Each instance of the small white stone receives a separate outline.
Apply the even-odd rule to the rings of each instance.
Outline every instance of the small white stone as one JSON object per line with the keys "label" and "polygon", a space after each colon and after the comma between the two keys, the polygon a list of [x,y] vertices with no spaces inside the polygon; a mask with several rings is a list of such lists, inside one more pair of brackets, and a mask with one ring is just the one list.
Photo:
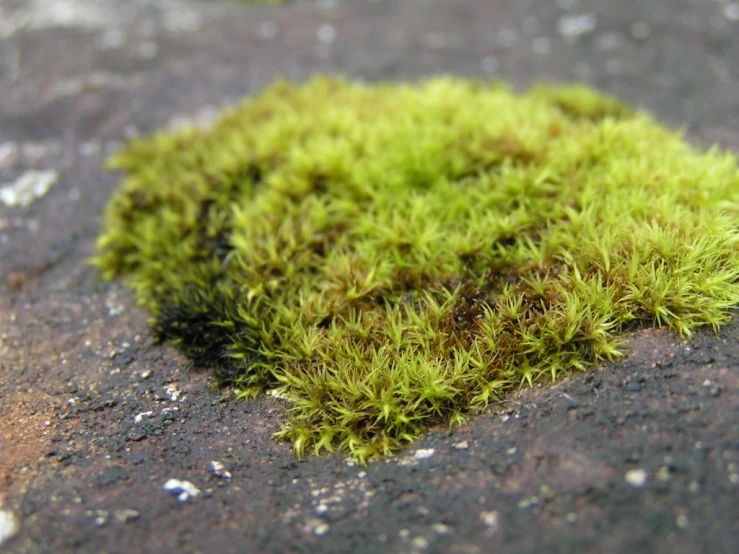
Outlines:
{"label": "small white stone", "polygon": [[434,454],[435,453],[435,449],[418,449],[414,454],[414,458],[417,460],[423,460],[431,458]]}
{"label": "small white stone", "polygon": [[480,518],[485,526],[489,528],[494,530],[499,527],[499,512],[495,511],[484,511],[480,513]]}
{"label": "small white stone", "polygon": [[313,520],[310,524],[311,529],[313,534],[318,537],[325,535],[329,530],[329,525],[325,522],[321,520]]}
{"label": "small white stone", "polygon": [[45,195],[58,181],[58,173],[54,170],[43,170],[41,171],[27,171],[19,177],[13,182],[5,184],[0,190],[0,198],[7,206],[12,207],[20,206],[25,207],[29,205],[35,200]]}
{"label": "small white stone", "polygon": [[135,414],[134,421],[136,423],[140,423],[143,419],[145,417],[149,417],[153,415],[153,411],[146,411],[148,412],[143,412],[136,415]]}
{"label": "small white stone", "polygon": [[449,526],[442,523],[436,523],[431,525],[431,529],[438,535],[446,535],[450,534],[452,530]]}
{"label": "small white stone", "polygon": [[638,487],[639,488],[643,487],[647,484],[648,476],[646,470],[642,469],[636,469],[628,471],[625,475],[625,479],[628,484],[634,487]]}
{"label": "small white stone", "polygon": [[415,549],[419,550],[423,550],[427,549],[429,545],[428,540],[423,537],[418,536],[413,539],[412,538],[411,544]]}
{"label": "small white stone", "polygon": [[457,450],[465,450],[469,449],[469,443],[466,441],[462,441],[460,442],[455,444],[454,447]]}
{"label": "small white stone", "polygon": [[166,388],[166,393],[170,398],[171,402],[176,402],[179,398],[181,394],[181,391],[177,389],[176,385],[172,384],[168,384]]}
{"label": "small white stone", "polygon": [[174,494],[178,494],[178,501],[182,503],[190,499],[199,496],[200,492],[198,488],[188,481],[176,479],[169,479],[164,485],[164,490]]}
{"label": "small white stone", "polygon": [[210,463],[212,472],[215,476],[220,477],[227,480],[231,478],[232,476],[230,472],[226,470],[224,466],[221,462],[217,461],[211,461]]}
{"label": "small white stone", "polygon": [[19,526],[18,520],[14,514],[8,510],[0,510],[0,545],[1,545],[12,537],[18,532]]}
{"label": "small white stone", "polygon": [[683,529],[687,528],[689,524],[689,520],[687,516],[683,514],[680,515],[676,517],[676,524],[678,528]]}

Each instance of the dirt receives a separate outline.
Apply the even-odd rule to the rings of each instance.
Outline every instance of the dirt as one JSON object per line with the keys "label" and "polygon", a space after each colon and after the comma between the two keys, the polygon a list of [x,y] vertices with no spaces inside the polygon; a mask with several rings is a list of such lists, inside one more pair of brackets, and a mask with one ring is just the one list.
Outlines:
{"label": "dirt", "polygon": [[[217,108],[258,90],[280,75],[299,80],[322,70],[368,79],[410,79],[437,73],[503,78],[521,87],[536,80],[586,80],[651,111],[672,126],[686,126],[689,141],[739,150],[739,16],[730,3],[688,1],[560,2],[461,0],[353,0],[273,6],[245,6],[171,0],[81,1],[0,0],[0,183],[12,182],[29,170],[56,170],[60,182],[28,207],[0,207],[0,510],[14,515],[21,527],[0,548],[12,552],[451,552],[733,552],[739,535],[739,323],[725,327],[718,335],[702,331],[686,342],[663,330],[645,330],[630,338],[630,356],[622,363],[521,392],[461,427],[432,429],[418,444],[363,469],[340,453],[296,460],[288,445],[271,438],[285,420],[285,405],[270,396],[244,402],[211,386],[207,372],[192,369],[172,348],[152,344],[146,314],[136,308],[123,282],[103,284],[86,261],[93,251],[100,213],[119,177],[102,171],[104,156],[126,138],[186,119],[205,122]],[[183,502],[163,488],[169,478],[190,481],[201,493]],[[214,475],[212,461],[221,462],[232,477]]]}

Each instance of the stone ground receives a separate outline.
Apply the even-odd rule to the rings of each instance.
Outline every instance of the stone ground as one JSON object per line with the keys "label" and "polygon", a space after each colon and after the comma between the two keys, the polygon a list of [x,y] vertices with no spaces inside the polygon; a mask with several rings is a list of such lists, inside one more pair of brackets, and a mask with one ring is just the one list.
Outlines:
{"label": "stone ground", "polygon": [[[362,468],[339,454],[296,460],[288,446],[271,438],[284,419],[284,405],[269,396],[245,403],[209,386],[207,373],[191,371],[171,348],[152,345],[146,321],[122,283],[102,284],[88,265],[101,210],[119,178],[100,169],[104,156],[129,136],[186,121],[207,122],[217,108],[259,90],[280,75],[299,80],[317,72],[338,72],[365,79],[412,79],[437,73],[503,78],[521,87],[537,80],[587,81],[649,110],[673,127],[685,127],[689,141],[739,150],[739,4],[704,0],[499,0],[355,0],[307,2],[276,7],[165,0],[0,0],[0,548],[13,552],[445,552],[463,554],[490,552],[734,552],[739,538],[739,324],[730,325],[719,334],[699,333],[687,343],[664,331],[644,331],[631,337],[631,356],[623,363],[517,394],[464,427],[432,429],[421,441],[395,456]],[[191,482],[201,494],[182,503],[163,487],[170,477]],[[232,478],[215,475],[210,462],[221,462]],[[41,187],[25,199],[19,194],[23,183]]]}

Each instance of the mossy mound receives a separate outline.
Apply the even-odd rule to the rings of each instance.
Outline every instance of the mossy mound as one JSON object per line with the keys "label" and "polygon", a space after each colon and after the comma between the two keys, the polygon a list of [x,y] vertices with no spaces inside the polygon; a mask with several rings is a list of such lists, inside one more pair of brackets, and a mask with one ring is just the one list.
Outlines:
{"label": "mossy mound", "polygon": [[364,85],[331,78],[317,78],[302,86],[281,82],[226,113],[213,129],[161,133],[134,141],[110,159],[110,166],[128,174],[107,208],[95,262],[107,279],[125,273],[140,302],[152,312],[158,337],[177,343],[195,365],[213,367],[220,380],[249,395],[268,388],[291,402],[291,418],[280,434],[292,440],[296,451],[343,448],[362,459],[390,451],[419,436],[430,422],[458,423],[515,387],[557,377],[622,355],[618,334],[635,326],[666,325],[686,336],[695,326],[724,324],[739,301],[739,173],[735,156],[715,150],[699,152],[646,116],[584,87],[536,87],[519,97],[503,86],[446,78],[409,85]]}

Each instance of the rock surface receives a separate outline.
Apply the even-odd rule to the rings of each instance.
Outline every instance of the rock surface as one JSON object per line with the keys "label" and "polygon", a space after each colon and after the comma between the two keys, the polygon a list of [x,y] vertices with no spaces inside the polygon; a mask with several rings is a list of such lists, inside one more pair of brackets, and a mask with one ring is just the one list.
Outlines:
{"label": "rock surface", "polygon": [[[690,141],[739,150],[739,4],[709,1],[503,0],[342,0],[267,6],[157,0],[0,0],[0,183],[14,183],[30,172],[56,171],[59,183],[26,206],[0,205],[0,507],[13,518],[14,533],[0,547],[13,552],[451,552],[733,552],[739,533],[739,398],[738,394],[739,325],[729,326],[718,335],[698,333],[688,344],[659,329],[632,336],[631,357],[621,364],[517,394],[464,427],[432,429],[423,440],[395,456],[361,469],[339,454],[296,460],[288,446],[271,438],[283,420],[284,404],[272,396],[244,402],[209,387],[207,373],[189,371],[173,349],[152,345],[146,321],[122,283],[102,284],[85,261],[92,251],[101,209],[118,180],[100,169],[104,156],[129,136],[185,122],[207,125],[218,108],[259,90],[280,75],[301,80],[316,72],[338,72],[365,79],[411,79],[437,73],[502,78],[522,87],[536,80],[586,81],[648,109],[672,126],[685,126]],[[201,493],[182,504],[162,486],[174,474]],[[218,460],[229,480],[213,472],[211,461]]]}

